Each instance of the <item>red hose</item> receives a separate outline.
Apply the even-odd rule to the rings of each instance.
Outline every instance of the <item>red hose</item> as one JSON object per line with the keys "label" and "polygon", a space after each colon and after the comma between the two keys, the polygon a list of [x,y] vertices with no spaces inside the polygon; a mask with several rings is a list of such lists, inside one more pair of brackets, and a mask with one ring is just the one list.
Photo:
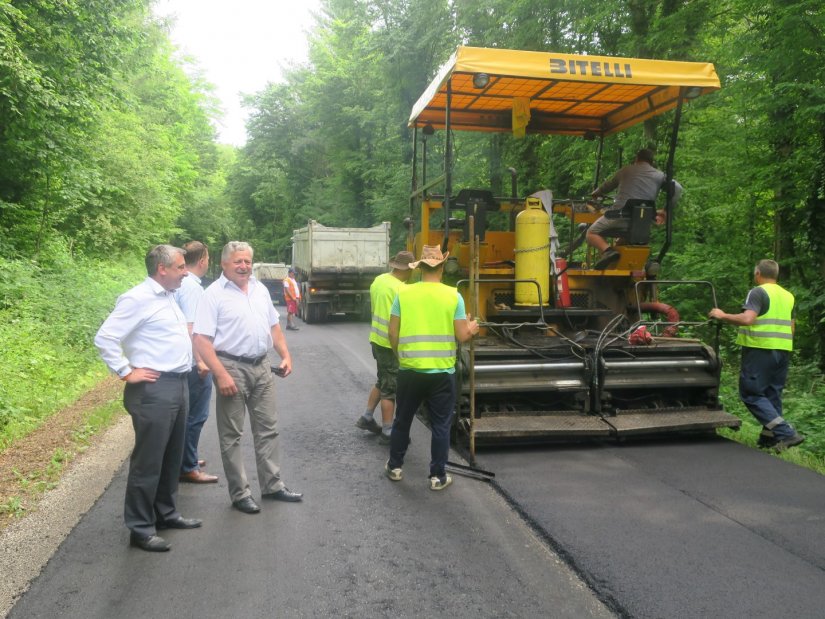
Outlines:
{"label": "red hose", "polygon": [[[680,320],[679,314],[677,310],[671,306],[667,304],[659,302],[645,302],[640,305],[641,312],[663,314],[667,322],[676,323]],[[675,337],[678,329],[674,323],[665,328],[662,334],[665,337]]]}

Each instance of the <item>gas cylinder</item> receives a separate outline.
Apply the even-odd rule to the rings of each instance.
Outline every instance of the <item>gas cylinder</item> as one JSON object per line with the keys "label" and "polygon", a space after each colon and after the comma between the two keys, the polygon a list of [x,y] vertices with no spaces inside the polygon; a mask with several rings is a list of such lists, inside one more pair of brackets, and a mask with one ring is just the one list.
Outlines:
{"label": "gas cylinder", "polygon": [[539,297],[539,291],[533,283],[515,283],[515,305],[526,305],[530,306],[545,305],[549,304],[550,286],[550,215],[543,209],[541,201],[537,198],[527,198],[525,208],[516,218],[515,227],[515,279],[536,279],[541,289],[541,297]]}

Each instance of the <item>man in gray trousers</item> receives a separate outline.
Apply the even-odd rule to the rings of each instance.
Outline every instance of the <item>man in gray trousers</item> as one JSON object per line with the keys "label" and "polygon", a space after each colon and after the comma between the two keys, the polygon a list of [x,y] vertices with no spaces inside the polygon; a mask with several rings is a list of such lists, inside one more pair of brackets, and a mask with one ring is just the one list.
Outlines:
{"label": "man in gray trousers", "polygon": [[192,363],[192,352],[186,320],[172,294],[186,276],[184,250],[167,245],[157,245],[148,253],[145,260],[148,278],[119,297],[114,309],[97,332],[95,343],[105,364],[125,382],[124,405],[132,419],[135,435],[135,444],[130,460],[124,511],[126,525],[130,530],[130,544],[145,551],[156,552],[169,551],[170,545],[156,534],[158,529],[172,528],[187,529],[201,527],[201,520],[183,518],[176,508],[179,472],[181,465],[188,404],[188,376]]}
{"label": "man in gray trousers", "polygon": [[275,401],[275,385],[267,354],[272,347],[282,359],[277,369],[279,376],[288,376],[292,370],[292,361],[279,322],[279,318],[266,287],[252,276],[253,248],[245,242],[233,241],[226,244],[221,255],[222,275],[207,288],[199,303],[193,328],[195,349],[212,372],[217,390],[216,403],[216,416],[222,460],[233,508],[252,515],[261,509],[252,496],[243,461],[241,447],[245,415],[248,409],[258,472],[258,480],[263,498],[279,501],[301,502],[302,494],[289,491],[281,480],[279,460],[277,419]]}

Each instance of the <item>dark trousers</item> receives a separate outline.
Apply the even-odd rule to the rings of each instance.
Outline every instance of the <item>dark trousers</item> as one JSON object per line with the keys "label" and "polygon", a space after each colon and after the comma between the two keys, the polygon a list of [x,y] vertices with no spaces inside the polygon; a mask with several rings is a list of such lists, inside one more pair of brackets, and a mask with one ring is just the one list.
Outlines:
{"label": "dark trousers", "polygon": [[389,468],[401,468],[407,450],[411,425],[416,412],[422,403],[427,407],[432,435],[431,448],[430,476],[444,477],[449,450],[450,427],[456,399],[455,375],[442,372],[430,374],[401,369],[398,374],[396,397],[396,413],[391,435]]}
{"label": "dark trousers", "polygon": [[135,445],[131,455],[126,491],[124,515],[126,527],[139,536],[155,535],[156,531],[155,524],[156,520],[171,520],[180,516],[176,504],[188,406],[188,382],[185,374],[180,377],[160,376],[155,383],[145,382],[126,385],[124,392],[124,405],[131,417],[135,435]]}
{"label": "dark trousers", "polygon": [[198,469],[198,450],[199,438],[203,427],[208,417],[212,391],[212,375],[208,372],[202,379],[195,368],[193,368],[188,377],[189,393],[189,405],[187,418],[183,458],[181,471],[187,473]]}
{"label": "dark trousers", "polygon": [[742,353],[739,386],[740,397],[745,405],[758,421],[767,429],[773,431],[774,436],[781,439],[792,436],[796,431],[783,418],[782,394],[786,380],[789,366],[789,355],[788,351],[742,347]]}

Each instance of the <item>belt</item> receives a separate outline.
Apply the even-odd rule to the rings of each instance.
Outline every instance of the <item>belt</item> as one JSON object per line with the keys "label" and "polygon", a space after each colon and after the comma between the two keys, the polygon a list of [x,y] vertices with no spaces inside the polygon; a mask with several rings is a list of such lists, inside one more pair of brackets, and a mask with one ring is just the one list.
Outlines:
{"label": "belt", "polygon": [[239,362],[254,365],[258,365],[262,363],[268,356],[265,354],[258,357],[247,357],[234,355],[221,351],[216,351],[217,356]]}
{"label": "belt", "polygon": [[189,376],[189,372],[169,372],[159,371],[160,377],[167,378],[175,378],[182,379]]}

